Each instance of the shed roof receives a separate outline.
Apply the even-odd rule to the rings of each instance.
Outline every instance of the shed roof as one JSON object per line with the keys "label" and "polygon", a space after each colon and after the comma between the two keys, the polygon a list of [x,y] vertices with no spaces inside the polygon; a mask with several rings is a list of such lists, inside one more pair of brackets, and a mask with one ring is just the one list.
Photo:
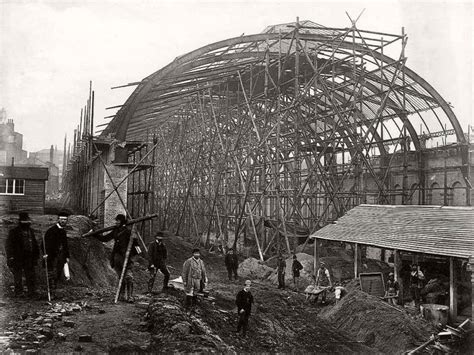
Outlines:
{"label": "shed roof", "polygon": [[394,249],[420,253],[466,258],[474,256],[474,207],[466,207],[395,205],[361,205],[354,208],[334,223],[326,226],[312,234],[311,238],[357,243],[390,249]]}
{"label": "shed roof", "polygon": [[32,166],[0,166],[0,178],[11,178],[15,179],[36,180],[48,180],[48,168],[44,167]]}

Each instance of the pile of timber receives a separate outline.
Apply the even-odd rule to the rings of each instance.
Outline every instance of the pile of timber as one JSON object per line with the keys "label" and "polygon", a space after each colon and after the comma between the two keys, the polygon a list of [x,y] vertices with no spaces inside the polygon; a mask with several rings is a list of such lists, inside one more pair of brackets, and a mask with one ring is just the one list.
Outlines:
{"label": "pile of timber", "polygon": [[469,319],[467,319],[456,328],[454,328],[448,325],[440,332],[436,335],[432,335],[429,340],[424,343],[412,351],[408,352],[408,355],[413,355],[427,350],[430,353],[439,352],[443,353],[450,354],[457,352],[467,340],[470,330],[471,323]]}

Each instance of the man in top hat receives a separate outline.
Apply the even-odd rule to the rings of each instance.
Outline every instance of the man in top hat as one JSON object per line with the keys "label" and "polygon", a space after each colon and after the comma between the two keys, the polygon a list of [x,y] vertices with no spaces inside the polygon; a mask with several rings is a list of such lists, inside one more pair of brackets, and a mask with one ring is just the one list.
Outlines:
{"label": "man in top hat", "polygon": [[168,287],[168,283],[170,276],[170,274],[166,265],[167,253],[167,249],[163,242],[163,238],[164,236],[162,232],[158,232],[155,236],[155,240],[148,245],[148,256],[149,264],[150,278],[148,282],[148,292],[151,293],[152,291],[156,275],[158,270],[164,275],[163,286],[163,290],[166,290]]}
{"label": "man in top hat", "polygon": [[206,270],[203,260],[200,257],[200,249],[193,249],[193,256],[186,260],[183,265],[182,277],[184,285],[184,289],[186,294],[185,303],[185,307],[188,308],[192,305],[194,306],[197,302],[197,294],[208,282]]}
{"label": "man in top hat", "polygon": [[60,278],[65,263],[69,261],[69,251],[67,237],[67,233],[65,229],[68,221],[68,214],[64,212],[59,212],[57,223],[47,230],[44,236],[41,248],[43,253],[43,258],[47,266],[49,286],[51,290],[55,289]]}
{"label": "man in top hat", "polygon": [[39,248],[33,231],[31,227],[31,220],[26,212],[19,212],[19,225],[10,230],[5,243],[5,249],[7,260],[7,264],[13,274],[14,280],[15,296],[21,296],[23,292],[22,276],[24,274],[28,291],[28,296],[33,297],[36,291],[35,286],[35,266],[39,257]]}
{"label": "man in top hat", "polygon": [[236,297],[236,302],[239,319],[238,317],[238,324],[236,332],[238,333],[242,329],[244,337],[245,336],[248,328],[248,323],[251,312],[251,308],[254,301],[253,296],[250,291],[251,285],[251,280],[246,280],[243,290],[239,291]]}
{"label": "man in top hat", "polygon": [[[132,238],[131,231],[126,224],[127,220],[125,215],[119,214],[115,217],[116,227],[110,232],[106,234],[96,236],[100,241],[105,242],[112,240],[114,240],[114,245],[112,250],[110,263],[120,279],[123,270],[130,238]],[[132,257],[138,254],[139,250],[138,242],[135,238],[132,243],[132,246],[125,269],[124,278],[120,292],[126,302],[133,302],[134,278],[131,269],[133,264]]]}
{"label": "man in top hat", "polygon": [[[329,270],[326,268],[326,264],[324,262],[320,262],[320,268],[318,269],[315,282],[316,286],[321,287],[332,287],[332,283]],[[326,302],[326,295],[327,291],[325,290],[321,292],[321,298],[322,296],[321,304],[325,304]],[[318,294],[315,298],[314,302],[316,303],[318,298]]]}

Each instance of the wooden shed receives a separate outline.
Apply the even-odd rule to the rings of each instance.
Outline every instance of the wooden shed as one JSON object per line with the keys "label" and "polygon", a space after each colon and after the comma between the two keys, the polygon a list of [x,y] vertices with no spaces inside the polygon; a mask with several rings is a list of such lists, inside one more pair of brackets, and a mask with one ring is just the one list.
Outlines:
{"label": "wooden shed", "polygon": [[43,214],[45,205],[45,189],[48,178],[48,168],[43,167],[21,166],[0,166],[0,214],[7,213],[14,213],[22,211],[28,212],[34,214]]}
{"label": "wooden shed", "polygon": [[449,294],[450,317],[453,322],[457,316],[456,273],[456,265],[464,265],[467,273],[471,272],[471,304],[473,303],[474,285],[474,207],[462,207],[415,205],[358,205],[333,223],[322,228],[311,235],[314,240],[315,269],[318,262],[318,240],[327,240],[351,243],[354,247],[354,270],[356,279],[361,271],[360,254],[360,245],[392,250],[394,254],[394,273],[396,279],[400,279],[401,253],[408,253],[416,259],[423,256],[444,258],[449,266],[449,277],[450,281]]}

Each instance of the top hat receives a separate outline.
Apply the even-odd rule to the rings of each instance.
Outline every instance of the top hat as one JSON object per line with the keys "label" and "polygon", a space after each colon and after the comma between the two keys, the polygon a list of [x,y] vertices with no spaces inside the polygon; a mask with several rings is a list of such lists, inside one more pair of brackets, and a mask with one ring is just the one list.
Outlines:
{"label": "top hat", "polygon": [[19,222],[31,222],[31,220],[27,212],[20,212],[19,215]]}

